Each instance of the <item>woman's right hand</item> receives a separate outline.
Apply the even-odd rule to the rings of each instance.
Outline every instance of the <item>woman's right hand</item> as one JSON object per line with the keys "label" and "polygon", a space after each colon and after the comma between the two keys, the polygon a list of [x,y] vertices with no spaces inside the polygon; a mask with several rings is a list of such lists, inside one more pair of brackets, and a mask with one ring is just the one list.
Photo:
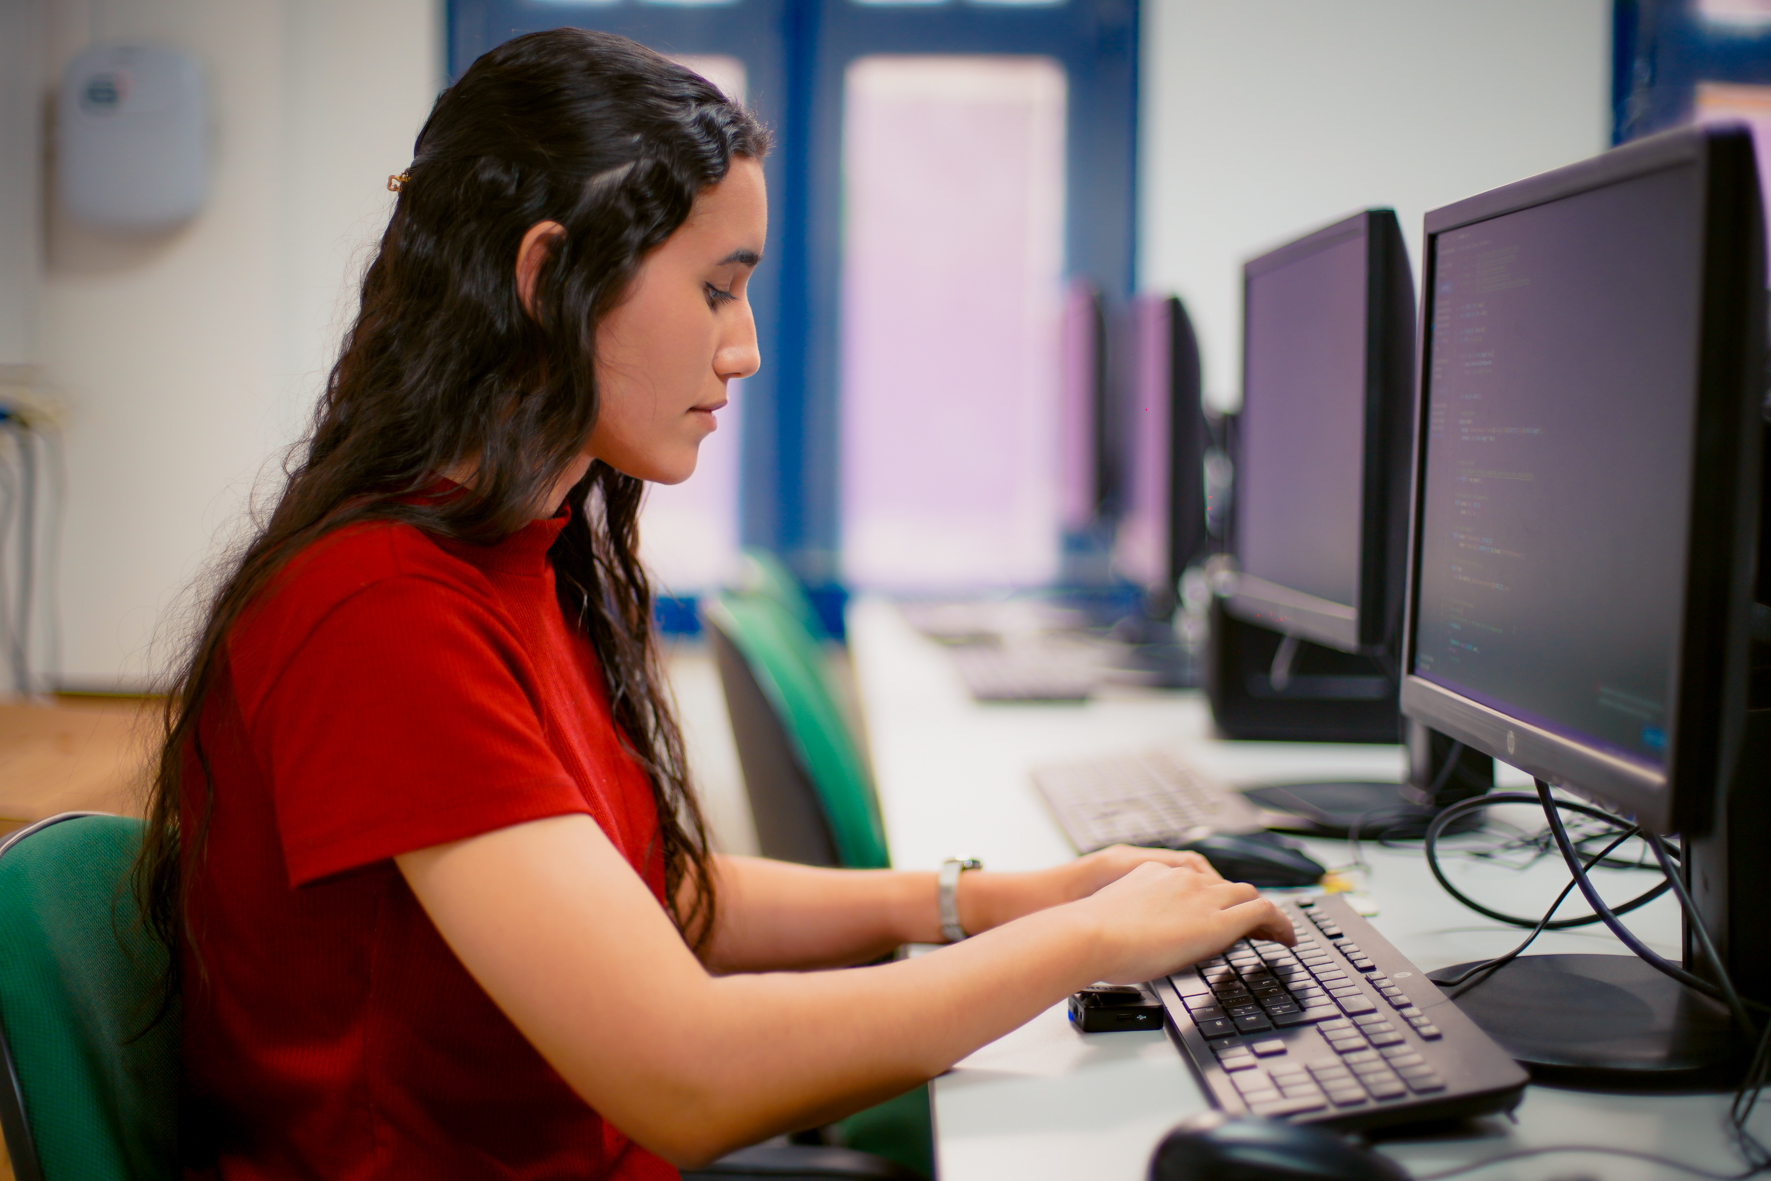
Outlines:
{"label": "woman's right hand", "polygon": [[1278,906],[1245,883],[1232,882],[1185,867],[1171,867],[1147,861],[1085,899],[1069,904],[1083,914],[1095,937],[1091,961],[1095,979],[1112,983],[1138,983],[1156,978],[1217,954],[1237,939],[1253,936],[1292,945],[1296,934]]}

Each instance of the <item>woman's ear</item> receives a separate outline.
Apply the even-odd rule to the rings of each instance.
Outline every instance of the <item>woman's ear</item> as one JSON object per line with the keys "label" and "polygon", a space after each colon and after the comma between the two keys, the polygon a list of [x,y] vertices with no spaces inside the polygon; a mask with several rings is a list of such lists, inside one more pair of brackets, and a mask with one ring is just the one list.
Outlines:
{"label": "woman's ear", "polygon": [[534,290],[540,268],[551,250],[556,239],[564,235],[564,228],[557,222],[549,220],[536,223],[527,230],[520,244],[515,266],[515,276],[519,300],[525,311],[534,319]]}

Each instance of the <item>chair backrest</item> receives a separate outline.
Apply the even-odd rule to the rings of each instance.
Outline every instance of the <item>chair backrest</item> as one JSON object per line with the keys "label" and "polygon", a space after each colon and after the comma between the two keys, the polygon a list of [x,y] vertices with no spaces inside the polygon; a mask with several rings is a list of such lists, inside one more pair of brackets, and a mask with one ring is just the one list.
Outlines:
{"label": "chair backrest", "polygon": [[[722,659],[721,672],[764,854],[817,862],[816,858],[769,847],[768,834],[771,829],[805,830],[809,818],[791,814],[809,802],[819,809],[837,864],[852,868],[886,868],[889,860],[877,802],[868,771],[828,681],[820,644],[785,606],[768,596],[725,594],[706,606],[706,621],[715,638],[717,656],[722,642],[743,661],[743,670]],[[783,743],[811,789],[811,801],[784,792],[780,766],[788,761],[767,747]],[[746,672],[768,704],[777,728],[744,709]]]}
{"label": "chair backrest", "polygon": [[7,1077],[0,1079],[0,1118],[17,1181],[119,1181],[170,1178],[176,1174],[179,1025],[176,1010],[151,1026],[166,958],[165,948],[143,928],[127,876],[143,837],[141,821],[118,816],[75,813],[51,818],[12,835],[0,848],[0,1047]]}
{"label": "chair backrest", "polygon": [[760,547],[746,547],[743,552],[740,572],[735,589],[740,593],[774,600],[787,610],[819,645],[832,639],[803,585],[774,552]]}

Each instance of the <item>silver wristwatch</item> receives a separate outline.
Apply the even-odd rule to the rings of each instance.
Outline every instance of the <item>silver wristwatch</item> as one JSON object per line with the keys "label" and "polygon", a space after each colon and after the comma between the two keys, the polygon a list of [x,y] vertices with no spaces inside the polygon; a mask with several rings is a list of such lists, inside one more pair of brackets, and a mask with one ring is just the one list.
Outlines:
{"label": "silver wristwatch", "polygon": [[938,878],[938,907],[942,933],[948,942],[953,943],[967,938],[967,933],[960,924],[956,898],[958,881],[962,871],[983,869],[980,860],[950,858],[942,863]]}

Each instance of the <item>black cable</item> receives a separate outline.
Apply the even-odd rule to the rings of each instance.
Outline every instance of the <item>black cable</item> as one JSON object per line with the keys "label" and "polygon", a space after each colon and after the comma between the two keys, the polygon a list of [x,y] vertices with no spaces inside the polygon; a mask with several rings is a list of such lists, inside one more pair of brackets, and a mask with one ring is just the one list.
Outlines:
{"label": "black cable", "polygon": [[1419,1175],[1412,1181],[1437,1181],[1475,1171],[1495,1164],[1543,1155],[1571,1153],[1587,1153],[1617,1156],[1646,1161],[1713,1181],[1744,1181],[1762,1171],[1762,1167],[1754,1167],[1739,1173],[1725,1174],[1708,1171],[1686,1163],[1643,1151],[1611,1146],[1585,1145],[1566,1145],[1519,1149],[1435,1173]]}
{"label": "black cable", "polygon": [[46,549],[43,574],[45,607],[48,618],[43,674],[52,689],[59,680],[62,666],[62,622],[60,606],[60,561],[67,506],[67,478],[65,453],[59,432],[52,429],[38,434],[47,452],[49,477],[47,483],[50,505],[47,514]]}
{"label": "black cable", "polygon": [[1757,1030],[1732,982],[1731,977],[1689,894],[1681,872],[1672,863],[1672,858],[1661,838],[1650,830],[1643,834],[1659,861],[1685,916],[1687,929],[1694,934],[1700,952],[1716,974],[1717,984],[1736,1022],[1751,1037],[1757,1035]]}
{"label": "black cable", "polygon": [[[1619,921],[1617,914],[1607,905],[1591,882],[1573,849],[1561,820],[1559,807],[1568,805],[1555,799],[1547,782],[1540,779],[1534,781],[1553,835],[1583,895],[1611,932],[1644,962],[1671,979],[1715,999],[1721,999],[1721,990],[1715,985],[1673,964],[1653,951]],[[1670,886],[1670,879],[1663,879],[1662,890]]]}
{"label": "black cable", "polygon": [[32,691],[30,668],[30,620],[35,573],[35,538],[37,483],[36,452],[31,429],[24,421],[15,418],[20,459],[21,485],[19,535],[19,591],[14,656],[15,680],[18,693],[27,697]]}
{"label": "black cable", "polygon": [[[1470,909],[1486,917],[1515,926],[1534,929],[1540,919],[1511,915],[1491,909],[1466,896],[1448,880],[1439,864],[1437,853],[1437,842],[1445,827],[1468,812],[1504,803],[1541,803],[1538,796],[1522,792],[1501,792],[1475,797],[1458,803],[1437,815],[1427,829],[1424,851],[1429,869],[1440,884],[1452,897]],[[1612,914],[1626,914],[1654,900],[1671,887],[1664,879],[1647,891],[1617,908]],[[1559,800],[1556,805],[1611,823],[1628,827],[1628,822],[1621,821],[1600,809],[1577,801]],[[1551,921],[1545,929],[1562,930],[1605,921],[1597,912],[1587,916]]]}
{"label": "black cable", "polygon": [[[1453,989],[1446,994],[1453,999],[1490,978],[1494,972],[1510,963],[1523,953],[1547,927],[1556,911],[1576,886],[1572,876],[1536,926],[1520,944],[1501,956],[1475,965],[1455,978],[1435,981],[1442,989],[1449,985]],[[1588,869],[1619,845],[1637,835],[1639,828],[1633,825],[1617,836],[1613,842],[1587,862]]]}

